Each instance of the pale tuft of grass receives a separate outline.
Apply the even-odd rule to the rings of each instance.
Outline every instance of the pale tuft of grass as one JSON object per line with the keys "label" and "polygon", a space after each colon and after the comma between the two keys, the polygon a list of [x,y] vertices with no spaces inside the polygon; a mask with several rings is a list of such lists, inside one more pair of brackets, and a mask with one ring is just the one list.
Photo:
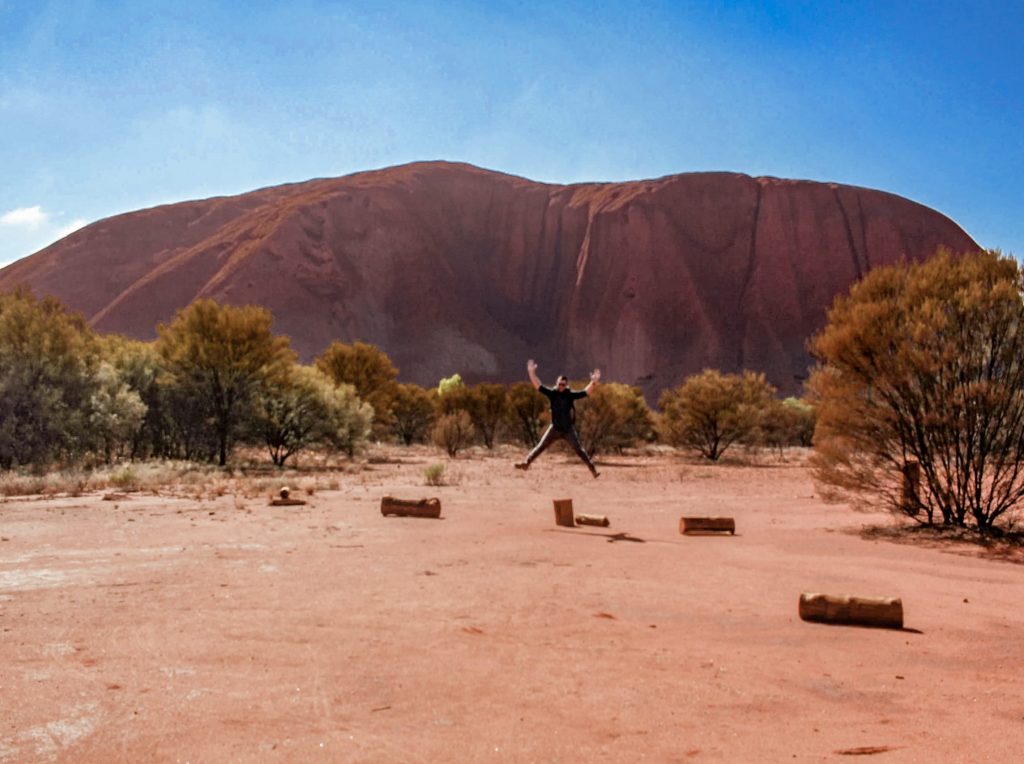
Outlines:
{"label": "pale tuft of grass", "polygon": [[424,471],[425,483],[429,486],[441,486],[445,484],[445,464],[436,463],[428,466]]}

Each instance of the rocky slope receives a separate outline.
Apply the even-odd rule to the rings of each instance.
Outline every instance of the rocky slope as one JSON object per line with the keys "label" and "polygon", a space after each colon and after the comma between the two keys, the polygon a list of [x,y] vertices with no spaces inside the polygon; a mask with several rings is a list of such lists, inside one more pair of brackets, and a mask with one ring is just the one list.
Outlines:
{"label": "rocky slope", "polygon": [[264,189],[242,195],[169,205],[104,219],[0,271],[0,290],[24,282],[39,294],[53,294],[84,315],[97,330],[148,338],[179,309],[200,296],[234,304],[259,303],[274,312],[276,330],[289,336],[304,360],[312,359],[334,339],[371,341],[386,350],[407,380],[429,385],[456,371],[468,380],[522,380],[526,358],[536,357],[544,380],[562,372],[580,378],[597,365],[608,379],[640,384],[650,397],[705,367],[761,370],[785,392],[795,391],[809,364],[805,342],[822,324],[830,301],[874,265],[928,257],[941,245],[961,253],[978,247],[964,231],[940,213],[889,193],[848,186],[721,173],[692,173],[636,182],[548,185],[460,164],[430,162]]}

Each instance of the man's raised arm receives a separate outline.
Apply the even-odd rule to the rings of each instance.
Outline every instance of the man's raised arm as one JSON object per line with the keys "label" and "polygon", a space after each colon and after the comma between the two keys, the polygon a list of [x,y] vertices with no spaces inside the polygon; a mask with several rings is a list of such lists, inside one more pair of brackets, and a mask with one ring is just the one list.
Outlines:
{"label": "man's raised arm", "polygon": [[594,369],[590,376],[590,381],[586,387],[584,388],[584,392],[589,394],[593,388],[600,380],[601,374],[599,369]]}
{"label": "man's raised arm", "polygon": [[527,369],[530,381],[533,385],[535,389],[539,389],[541,387],[541,383],[536,374],[537,364],[533,359],[529,359],[527,363]]}

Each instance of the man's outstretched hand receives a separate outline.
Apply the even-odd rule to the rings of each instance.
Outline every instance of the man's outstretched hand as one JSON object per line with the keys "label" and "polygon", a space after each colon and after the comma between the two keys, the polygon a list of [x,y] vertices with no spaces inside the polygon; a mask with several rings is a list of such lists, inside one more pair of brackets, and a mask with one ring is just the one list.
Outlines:
{"label": "man's outstretched hand", "polygon": [[601,373],[599,369],[594,369],[590,375],[590,381],[595,384],[599,382],[601,377]]}
{"label": "man's outstretched hand", "polygon": [[528,373],[535,373],[538,366],[534,359],[529,359],[527,363],[527,367]]}

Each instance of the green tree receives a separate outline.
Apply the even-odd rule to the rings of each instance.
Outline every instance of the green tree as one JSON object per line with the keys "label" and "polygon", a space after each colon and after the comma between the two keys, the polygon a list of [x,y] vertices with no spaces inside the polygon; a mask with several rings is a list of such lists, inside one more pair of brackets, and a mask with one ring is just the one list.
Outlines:
{"label": "green tree", "polygon": [[[968,525],[987,530],[1019,505],[1024,494],[1024,309],[1021,268],[1014,259],[989,250],[957,258],[944,251],[924,263],[875,268],[832,306],[826,327],[812,341],[811,348],[820,365],[808,382],[817,413],[814,462],[817,479],[841,492],[886,507],[926,524]],[[920,484],[908,493],[901,477],[907,469],[920,470]]]}
{"label": "green tree", "polygon": [[532,447],[539,441],[542,429],[549,423],[547,411],[546,399],[536,391],[532,384],[527,382],[517,382],[508,388],[510,426],[524,445]]}
{"label": "green tree", "polygon": [[58,457],[73,457],[89,446],[88,427],[89,403],[95,390],[98,355],[95,339],[80,316],[68,313],[59,302],[51,298],[37,300],[25,288],[0,296],[0,468],[9,469],[15,466],[41,465]]}
{"label": "green tree", "polygon": [[132,444],[141,430],[147,409],[140,396],[119,374],[116,368],[108,362],[102,362],[94,376],[94,390],[89,401],[88,429],[95,448],[103,454],[105,460],[109,463],[127,447],[130,454]]}
{"label": "green tree", "polygon": [[286,338],[273,335],[271,331],[272,317],[268,310],[255,306],[221,306],[209,299],[201,299],[178,312],[170,324],[158,326],[157,350],[170,377],[180,389],[195,393],[194,405],[210,412],[220,465],[226,465],[228,453],[257,388],[281,378],[295,358]]}
{"label": "green tree", "polygon": [[654,425],[653,418],[640,389],[621,383],[604,383],[594,387],[588,395],[585,405],[581,406],[577,420],[577,426],[582,447],[591,455],[635,446],[639,441],[654,439]]}
{"label": "green tree", "polygon": [[370,404],[361,400],[356,394],[354,387],[342,384],[325,391],[327,406],[327,443],[335,448],[344,451],[350,459],[365,446],[369,438],[374,420],[374,410]]}
{"label": "green tree", "polygon": [[437,390],[438,395],[442,398],[461,391],[466,387],[460,375],[456,373],[449,377],[442,378],[439,383]]}
{"label": "green tree", "polygon": [[173,424],[168,415],[167,391],[161,383],[163,371],[161,360],[154,343],[128,339],[118,335],[104,335],[99,338],[102,358],[116,369],[118,377],[138,395],[145,407],[145,414],[139,429],[132,435],[129,457],[135,459],[149,456],[166,457],[176,456],[173,446]]}
{"label": "green tree", "polygon": [[397,390],[397,381],[398,370],[387,355],[375,345],[359,342],[350,345],[335,341],[315,361],[316,366],[337,385],[348,384],[353,386],[358,397],[372,406],[375,413],[375,421],[382,426],[387,426],[392,400]]}
{"label": "green tree", "polygon": [[273,383],[260,385],[254,394],[254,410],[250,423],[251,433],[265,444],[275,466],[282,467],[289,457],[311,446],[326,441],[329,425],[327,393],[333,389],[333,383],[315,368],[295,365]]}
{"label": "green tree", "polygon": [[435,396],[430,392],[414,384],[401,384],[397,386],[391,405],[391,418],[393,430],[398,439],[407,446],[415,442],[421,442],[429,431],[436,414]]}
{"label": "green tree", "polygon": [[689,377],[677,388],[663,392],[659,401],[661,412],[661,436],[669,444],[695,450],[709,460],[717,460],[732,444],[749,435],[757,424],[759,413],[776,392],[762,374],[746,371],[741,374],[724,374],[716,370],[706,369],[700,374]]}

